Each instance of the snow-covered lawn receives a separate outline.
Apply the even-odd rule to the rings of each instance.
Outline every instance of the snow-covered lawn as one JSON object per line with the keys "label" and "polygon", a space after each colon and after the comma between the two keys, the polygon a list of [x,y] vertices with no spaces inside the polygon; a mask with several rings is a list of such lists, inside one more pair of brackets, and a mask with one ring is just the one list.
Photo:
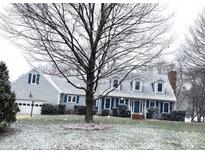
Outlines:
{"label": "snow-covered lawn", "polygon": [[105,130],[77,130],[67,129],[63,127],[66,124],[79,123],[83,122],[84,116],[69,115],[65,116],[35,116],[31,119],[27,116],[19,117],[17,122],[11,126],[14,130],[9,134],[0,137],[0,149],[205,149],[205,124],[189,123],[178,122],[160,121],[147,120],[141,121],[132,120],[127,118],[109,117],[111,118],[98,116],[94,117],[96,122],[104,123],[112,126]]}

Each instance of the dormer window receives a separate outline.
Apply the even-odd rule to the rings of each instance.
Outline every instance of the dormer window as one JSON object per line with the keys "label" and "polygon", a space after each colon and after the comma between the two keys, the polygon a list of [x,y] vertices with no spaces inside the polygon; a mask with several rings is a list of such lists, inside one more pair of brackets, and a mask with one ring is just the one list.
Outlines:
{"label": "dormer window", "polygon": [[113,84],[113,88],[117,88],[119,85],[117,84],[119,84],[117,79],[114,79]]}
{"label": "dormer window", "polygon": [[140,83],[141,82],[137,81],[135,83],[135,90],[140,90]]}
{"label": "dormer window", "polygon": [[164,89],[165,89],[164,85],[164,81],[160,80],[161,81],[157,81],[155,84],[155,93],[164,93]]}
{"label": "dormer window", "polygon": [[113,77],[115,78],[111,79],[111,87],[115,89],[116,90],[120,90],[120,79],[117,77]]}
{"label": "dormer window", "polygon": [[162,83],[158,83],[158,89],[157,87],[158,92],[162,92],[162,88],[163,84]]}
{"label": "dormer window", "polygon": [[131,83],[132,89],[134,91],[142,91],[142,84],[143,82],[139,79],[134,79],[136,80],[132,81],[132,85]]}

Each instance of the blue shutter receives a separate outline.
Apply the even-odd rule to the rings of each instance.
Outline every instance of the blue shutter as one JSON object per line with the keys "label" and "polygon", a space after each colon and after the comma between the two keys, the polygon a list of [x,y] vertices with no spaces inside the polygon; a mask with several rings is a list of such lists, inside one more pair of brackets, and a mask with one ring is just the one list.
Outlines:
{"label": "blue shutter", "polygon": [[33,74],[29,73],[28,82],[29,85],[31,82],[31,75]]}
{"label": "blue shutter", "polygon": [[36,83],[39,84],[40,76],[40,74],[37,74],[37,78]]}
{"label": "blue shutter", "polygon": [[111,110],[114,106],[114,97],[112,97],[111,100]]}
{"label": "blue shutter", "polygon": [[160,113],[164,112],[163,111],[163,102],[161,102],[160,105]]}
{"label": "blue shutter", "polygon": [[147,100],[146,107],[147,109],[149,106],[149,100]]}
{"label": "blue shutter", "polygon": [[173,109],[173,102],[170,102],[170,113]]}
{"label": "blue shutter", "polygon": [[66,104],[67,100],[67,95],[64,95],[64,101]]}
{"label": "blue shutter", "polygon": [[156,102],[156,107],[160,106],[159,105],[159,102],[157,100]]}
{"label": "blue shutter", "polygon": [[77,100],[76,103],[79,103],[79,96],[77,96]]}
{"label": "blue shutter", "polygon": [[118,107],[118,103],[119,99],[117,97],[116,99],[116,107]]}
{"label": "blue shutter", "polygon": [[125,101],[125,104],[128,105],[128,99],[126,97]]}
{"label": "blue shutter", "polygon": [[101,98],[101,103],[102,101],[101,105],[101,109],[104,109],[104,98],[105,97]]}

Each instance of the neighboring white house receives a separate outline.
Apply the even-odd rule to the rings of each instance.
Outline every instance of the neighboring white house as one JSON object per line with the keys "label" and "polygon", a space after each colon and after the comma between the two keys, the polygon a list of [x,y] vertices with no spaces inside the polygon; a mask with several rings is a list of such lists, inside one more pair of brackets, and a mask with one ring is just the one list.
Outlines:
{"label": "neighboring white house", "polygon": [[[113,107],[116,107],[120,104],[126,104],[131,112],[132,113],[138,113],[144,115],[148,107],[155,107],[159,108],[160,113],[168,113],[174,109],[174,105],[176,101],[175,95],[171,86],[167,75],[162,75],[149,73],[136,73],[138,74],[133,74],[128,77],[117,87],[117,86],[122,76],[120,75],[116,75],[109,78],[100,80],[99,83],[98,88],[95,94],[95,97],[99,96],[103,91],[109,88],[118,87],[106,96],[101,98],[95,102],[98,109],[99,115],[103,109],[107,109],[112,110]],[[31,106],[32,100],[34,103],[34,114],[40,114],[41,106],[43,103],[60,104],[65,104],[69,109],[73,110],[75,105],[85,105],[85,93],[83,90],[77,89],[68,83],[67,83],[66,79],[54,76],[44,74],[41,72],[34,69],[27,73],[23,75],[16,80],[12,84],[12,89],[16,94],[16,103],[18,103],[21,113],[25,113],[29,114],[31,110]],[[69,79],[74,83],[82,86],[85,85],[82,81],[73,77]]]}

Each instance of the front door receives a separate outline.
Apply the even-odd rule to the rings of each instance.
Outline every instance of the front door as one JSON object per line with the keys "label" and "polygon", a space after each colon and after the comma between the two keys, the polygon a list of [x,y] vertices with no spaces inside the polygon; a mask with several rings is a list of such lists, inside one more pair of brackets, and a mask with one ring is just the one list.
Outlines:
{"label": "front door", "polygon": [[134,111],[135,113],[139,113],[140,102],[138,101],[133,102],[135,103],[134,106]]}
{"label": "front door", "polygon": [[139,108],[143,107],[142,106],[141,102],[142,103],[141,101],[134,100],[132,101],[131,102],[131,111],[135,113],[141,113],[139,112],[143,110]]}

